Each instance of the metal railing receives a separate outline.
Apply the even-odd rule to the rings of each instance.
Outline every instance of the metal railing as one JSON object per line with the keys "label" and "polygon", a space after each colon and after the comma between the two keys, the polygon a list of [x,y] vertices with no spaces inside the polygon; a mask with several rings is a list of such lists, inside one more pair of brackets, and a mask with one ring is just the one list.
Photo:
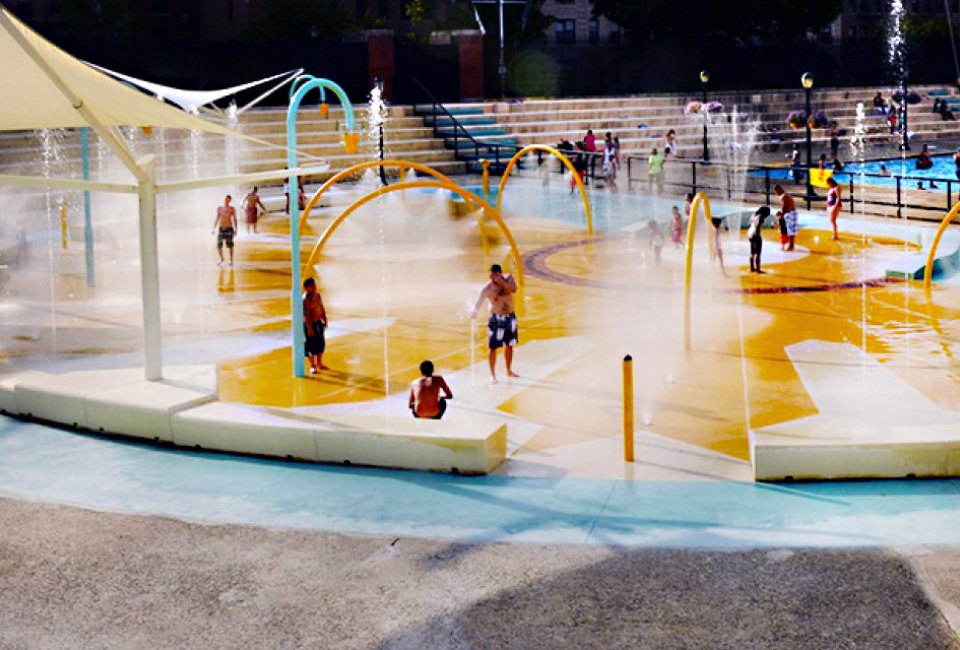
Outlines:
{"label": "metal railing", "polygon": [[[960,199],[960,180],[953,178],[934,178],[904,175],[843,171],[847,178],[843,184],[845,209],[851,214],[862,212],[870,213],[869,207],[895,209],[897,218],[925,218],[924,213],[941,213],[952,208],[955,198]],[[816,202],[826,202],[825,194],[806,195],[806,180],[807,166],[795,167],[752,165],[742,168],[736,168],[728,163],[676,158],[664,164],[662,185],[693,192],[704,191],[713,196],[732,199],[732,180],[729,176],[734,172],[745,174],[743,195],[762,195],[767,205],[775,198],[773,188],[778,184],[789,190],[793,190],[797,199],[805,202],[808,210]],[[647,158],[643,156],[627,156],[627,183],[629,188],[635,183],[651,183],[649,175],[636,173],[637,168],[647,171]],[[917,201],[921,190],[924,197],[937,200]],[[873,214],[888,214],[888,212],[874,210]],[[936,199],[938,193],[943,193],[943,200]],[[918,189],[917,183],[923,183],[923,190]],[[871,183],[874,178],[884,181]]]}
{"label": "metal railing", "polygon": [[[422,82],[415,78],[414,82],[429,100],[430,110],[429,114],[432,118],[432,126],[435,137],[442,137],[448,147],[452,138],[454,151],[458,159],[462,149],[460,145],[461,141],[466,141],[468,151],[472,144],[474,155],[473,162],[478,164],[481,157],[481,150],[490,161],[493,168],[502,168],[521,147],[514,145],[505,145],[480,141],[469,132],[463,125],[430,91]],[[452,128],[452,133],[445,129],[441,132],[438,119],[440,115],[449,120]]]}

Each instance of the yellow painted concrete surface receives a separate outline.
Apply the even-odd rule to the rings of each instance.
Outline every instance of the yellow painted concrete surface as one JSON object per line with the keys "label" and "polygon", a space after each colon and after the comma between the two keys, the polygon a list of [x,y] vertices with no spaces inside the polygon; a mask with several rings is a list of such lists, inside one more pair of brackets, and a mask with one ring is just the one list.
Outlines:
{"label": "yellow painted concrete surface", "polygon": [[[682,313],[683,251],[667,239],[661,266],[657,266],[645,231],[625,229],[588,236],[581,225],[559,223],[530,213],[504,215],[526,260],[526,289],[518,309],[521,342],[514,364],[521,379],[505,382],[502,355],[498,360],[499,385],[487,384],[485,309],[473,326],[467,312],[493,263],[505,263],[510,250],[500,241],[484,256],[472,220],[450,218],[448,210],[433,214],[432,198],[399,197],[372,202],[342,227],[328,244],[316,271],[333,332],[341,322],[345,328],[329,339],[324,361],[332,370],[299,381],[292,377],[288,346],[248,354],[242,345],[218,366],[219,400],[267,409],[405,417],[405,394],[421,360],[431,358],[441,374],[455,379],[450,411],[499,418],[508,423],[507,462],[499,471],[630,478],[618,452],[622,426],[621,359],[631,353],[635,371],[636,427],[646,437],[677,449],[704,449],[735,462],[716,476],[738,478],[751,458],[751,433],[818,415],[821,410],[787,349],[811,340],[850,345],[945,412],[960,412],[960,365],[956,360],[960,313],[956,289],[936,285],[928,297],[919,283],[884,282],[884,264],[919,248],[901,238],[845,234],[834,243],[826,230],[801,229],[797,253],[780,253],[776,230],[765,231],[765,275],[748,273],[745,240],[724,234],[727,276],[708,260],[705,238],[697,243],[693,277],[691,351],[683,351]],[[202,251],[195,263],[162,265],[162,282],[174,298],[164,300],[165,335],[210,337],[278,333],[289,329],[289,260],[287,220],[273,216],[261,223],[260,235],[238,238],[234,267],[217,267],[211,240],[203,239],[188,255]],[[135,272],[115,272],[107,289],[86,290],[74,267],[64,266],[52,292],[60,311],[42,316],[60,330],[56,359],[136,350],[138,313]],[[32,340],[26,311],[17,327],[8,327],[0,356],[15,364],[38,366],[52,344],[45,328]],[[304,232],[304,255],[337,211],[317,210]],[[31,283],[15,276],[10,285],[14,303]],[[836,415],[852,425],[871,416],[861,410]],[[183,245],[174,233],[162,240],[162,254]],[[67,336],[78,327],[101,333],[95,337]],[[70,304],[98,304],[85,312]],[[836,359],[837,369],[855,362]]]}

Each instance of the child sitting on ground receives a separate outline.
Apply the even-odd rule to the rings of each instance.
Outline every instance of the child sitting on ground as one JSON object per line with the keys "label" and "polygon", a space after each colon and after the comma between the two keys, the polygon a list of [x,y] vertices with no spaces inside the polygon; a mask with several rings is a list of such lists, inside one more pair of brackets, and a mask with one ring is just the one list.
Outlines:
{"label": "child sitting on ground", "polygon": [[[433,376],[434,364],[428,360],[424,360],[420,365],[421,377],[411,383],[408,405],[415,418],[442,419],[446,409],[446,400],[454,398],[452,392],[442,376]],[[442,389],[444,397],[438,397]]]}

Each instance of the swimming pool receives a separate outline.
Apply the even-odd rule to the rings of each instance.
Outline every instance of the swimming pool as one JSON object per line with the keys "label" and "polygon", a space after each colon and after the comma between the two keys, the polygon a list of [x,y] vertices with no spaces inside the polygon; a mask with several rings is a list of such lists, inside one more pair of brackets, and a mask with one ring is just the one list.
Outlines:
{"label": "swimming pool", "polygon": [[[863,183],[869,185],[885,187],[896,187],[896,177],[908,177],[912,179],[935,179],[939,181],[935,188],[930,188],[928,182],[924,182],[924,188],[946,191],[948,180],[954,181],[950,189],[955,192],[960,186],[956,181],[957,176],[951,153],[931,156],[934,165],[931,169],[917,170],[915,158],[894,158],[871,161],[863,163],[847,163],[844,173],[835,173],[834,177],[839,183],[848,184],[852,175],[855,183]],[[769,171],[772,179],[788,179],[793,177],[792,169],[784,167]],[[857,176],[861,174],[880,174],[882,165],[891,173],[890,177],[874,176],[866,176],[862,179]],[[901,181],[903,188],[915,189],[917,180]],[[753,177],[764,177],[764,170],[749,172]]]}

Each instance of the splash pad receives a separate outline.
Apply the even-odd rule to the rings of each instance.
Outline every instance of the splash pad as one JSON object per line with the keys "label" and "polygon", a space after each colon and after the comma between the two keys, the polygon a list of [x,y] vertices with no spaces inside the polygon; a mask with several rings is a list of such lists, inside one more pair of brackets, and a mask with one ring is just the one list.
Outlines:
{"label": "splash pad", "polygon": [[[645,228],[652,218],[666,232],[672,200],[590,192],[596,235],[585,233],[580,197],[519,178],[500,193],[501,211],[441,174],[367,193],[358,206],[316,208],[332,184],[316,194],[296,227],[303,233],[304,273],[317,276],[331,319],[326,362],[334,369],[309,379],[294,377],[289,344],[289,220],[268,218],[262,236],[238,241],[236,268],[182,267],[163,270],[172,299],[165,299],[165,331],[172,329],[179,288],[201,285],[208,301],[167,350],[173,361],[160,383],[139,381],[133,371],[118,369],[121,350],[81,351],[68,322],[61,325],[54,351],[46,333],[10,347],[0,385],[3,410],[93,431],[137,436],[181,446],[316,461],[475,473],[602,478],[705,477],[736,479],[850,475],[944,475],[954,471],[942,459],[952,458],[948,419],[957,409],[950,365],[929,352],[931,345],[950,350],[959,307],[949,289],[935,285],[931,297],[885,277],[885,268],[922,251],[934,232],[874,221],[834,244],[821,217],[805,214],[796,254],[778,252],[773,231],[766,232],[765,276],[744,275],[745,241],[725,239],[728,278],[709,261],[709,228],[687,230],[690,246],[666,244],[657,267]],[[521,378],[488,385],[484,322],[471,322],[466,312],[493,262],[524,270],[524,291],[517,307],[522,332],[514,364]],[[406,408],[407,386],[424,358],[431,358],[456,393],[444,421],[413,420]],[[624,464],[620,457],[621,359],[626,353],[635,358],[637,463]],[[904,447],[903,435],[920,441],[923,427],[910,421],[924,402],[941,441],[925,455]],[[899,413],[899,438],[881,435],[878,417],[889,419]],[[460,219],[449,204],[456,193],[474,206]],[[740,214],[745,207],[714,202],[712,214]],[[824,460],[842,447],[851,451],[842,467]],[[806,471],[791,460],[803,435]],[[685,347],[684,304],[689,296],[689,351]],[[160,245],[175,252],[177,236],[171,232]],[[914,395],[901,409],[890,395]],[[873,397],[893,404],[878,411]],[[322,255],[307,255],[323,240]]]}

